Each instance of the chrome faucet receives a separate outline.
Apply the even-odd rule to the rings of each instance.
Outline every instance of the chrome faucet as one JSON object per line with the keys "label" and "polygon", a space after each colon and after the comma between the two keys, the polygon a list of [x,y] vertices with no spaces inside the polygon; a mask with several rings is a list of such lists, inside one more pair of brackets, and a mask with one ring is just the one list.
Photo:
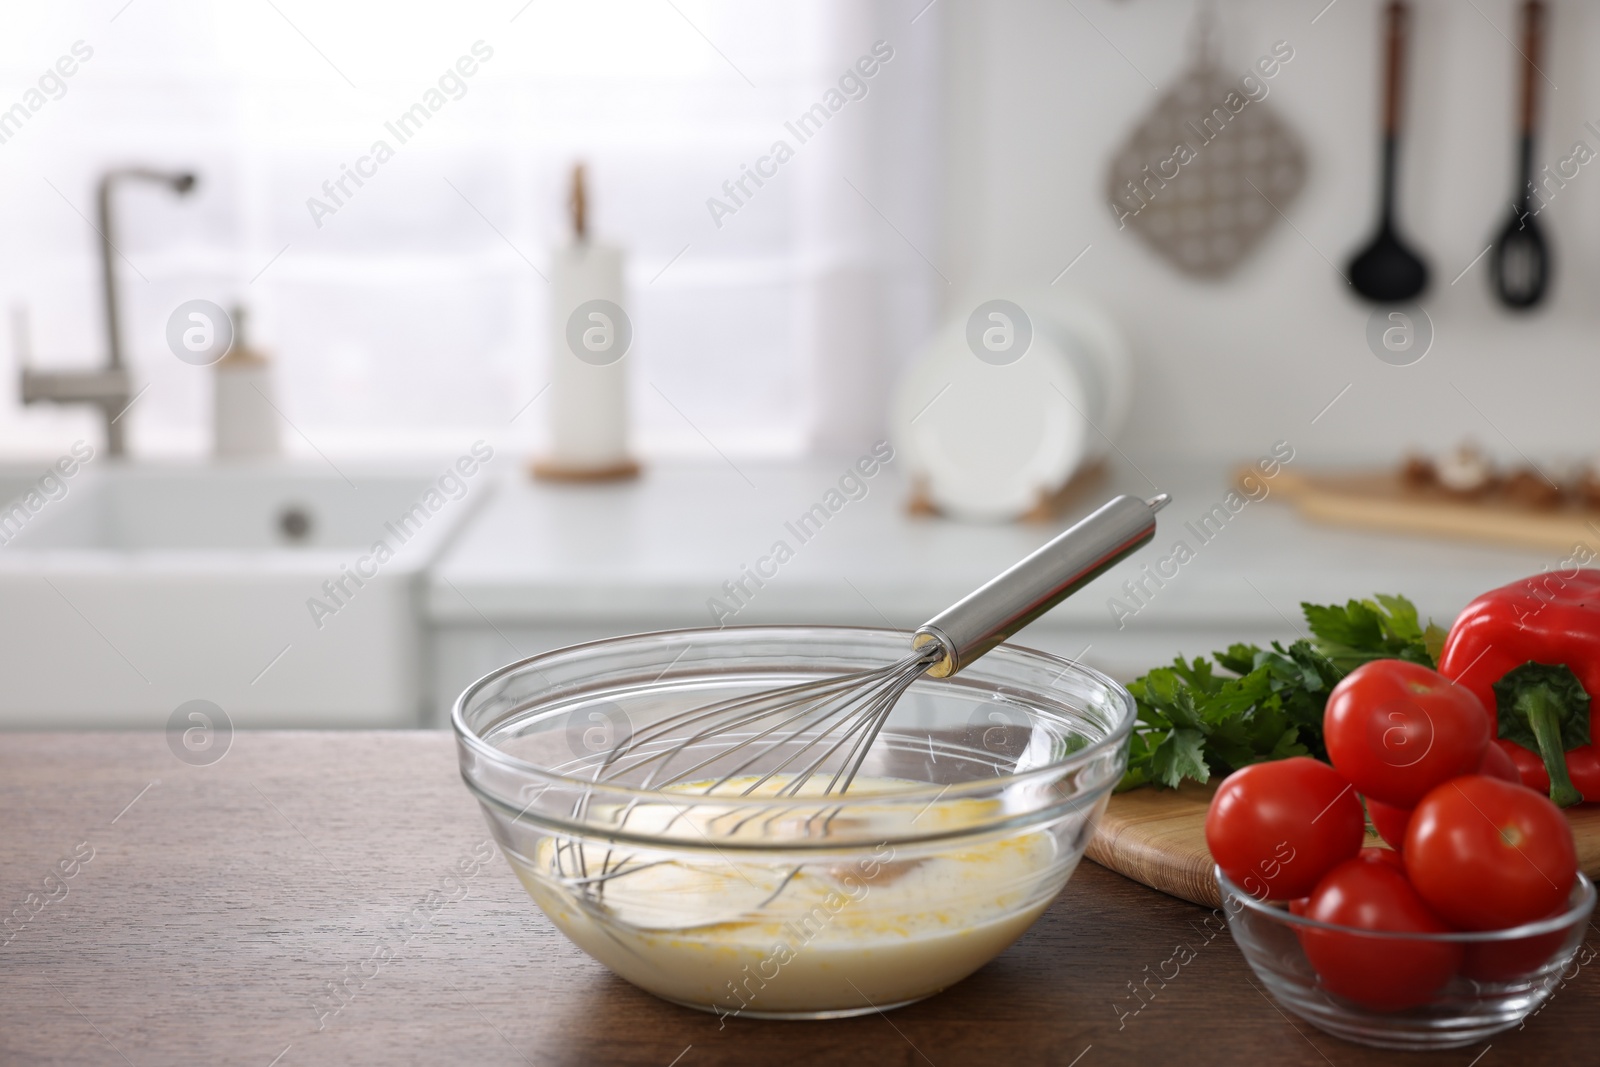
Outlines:
{"label": "chrome faucet", "polygon": [[37,371],[26,364],[26,337],[18,337],[22,352],[21,394],[24,405],[42,401],[93,404],[101,409],[105,421],[107,453],[112,456],[125,455],[124,426],[118,421],[132,399],[132,379],[124,365],[120,328],[118,285],[113,257],[121,254],[115,247],[112,208],[113,187],[124,179],[163,183],[182,196],[196,185],[196,175],[186,172],[164,172],[136,167],[106,171],[98,185],[97,204],[107,345],[107,363],[102,369],[85,371]]}

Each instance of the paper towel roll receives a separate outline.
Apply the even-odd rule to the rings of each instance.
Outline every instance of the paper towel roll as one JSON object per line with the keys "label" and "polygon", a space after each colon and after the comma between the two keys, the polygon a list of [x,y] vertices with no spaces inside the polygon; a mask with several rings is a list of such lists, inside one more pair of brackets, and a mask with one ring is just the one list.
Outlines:
{"label": "paper towel roll", "polygon": [[541,465],[579,476],[584,473],[605,474],[631,464],[628,449],[628,415],[625,355],[631,343],[631,325],[627,319],[623,279],[624,255],[618,247],[583,240],[557,250],[552,261],[550,321],[550,444]]}

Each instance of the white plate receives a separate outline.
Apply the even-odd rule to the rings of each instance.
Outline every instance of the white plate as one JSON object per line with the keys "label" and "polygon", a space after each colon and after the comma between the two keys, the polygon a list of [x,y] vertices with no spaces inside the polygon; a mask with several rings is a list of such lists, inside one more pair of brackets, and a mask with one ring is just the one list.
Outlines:
{"label": "white plate", "polygon": [[1104,453],[1129,406],[1131,386],[1125,347],[1111,322],[1088,305],[1047,295],[1017,301],[1033,323],[1033,337],[1025,354],[1013,363],[997,365],[979,359],[967,342],[967,312],[952,318],[924,353],[911,364],[898,383],[891,413],[893,433],[911,472],[940,511],[958,518],[994,521],[1018,518],[1062,487],[1085,462]]}

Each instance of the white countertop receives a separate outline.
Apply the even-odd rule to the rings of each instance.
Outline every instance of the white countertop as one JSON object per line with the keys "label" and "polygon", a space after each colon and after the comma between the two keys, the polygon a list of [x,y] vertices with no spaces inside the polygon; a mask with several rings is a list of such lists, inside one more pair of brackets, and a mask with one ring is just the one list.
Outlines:
{"label": "white countertop", "polygon": [[[1119,469],[1051,525],[979,525],[907,515],[907,487],[891,465],[869,482],[866,497],[848,503],[803,544],[788,525],[836,484],[849,462],[817,460],[786,464],[660,464],[632,483],[579,486],[520,481],[503,486],[432,571],[426,605],[437,625],[613,626],[616,631],[712,624],[711,597],[736,606],[723,587],[783,540],[795,553],[729,623],[811,622],[911,627],[950,604],[1119,490],[1147,496],[1156,491],[1133,469]],[[1277,498],[1249,503],[1205,544],[1186,527],[1229,492],[1224,470],[1180,464],[1150,464],[1143,470],[1174,498],[1161,514],[1155,542],[1051,612],[1035,626],[1072,629],[1114,642],[1124,635],[1172,630],[1294,637],[1300,600],[1337,601],[1384,592],[1404,593],[1443,625],[1475,594],[1555,562],[1555,554],[1369,533],[1308,524]],[[1106,602],[1144,567],[1168,555],[1181,537],[1195,553],[1119,632]]]}

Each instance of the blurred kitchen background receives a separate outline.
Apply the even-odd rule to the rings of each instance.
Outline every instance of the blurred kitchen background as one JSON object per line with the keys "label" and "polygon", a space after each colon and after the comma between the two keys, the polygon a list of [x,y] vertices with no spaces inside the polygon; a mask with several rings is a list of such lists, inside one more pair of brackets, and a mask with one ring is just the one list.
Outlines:
{"label": "blurred kitchen background", "polygon": [[[1491,242],[1512,216],[1525,51],[1520,1],[1419,0],[1411,5],[1402,108],[1397,226],[1430,265],[1430,286],[1396,318],[1351,292],[1347,264],[1376,229],[1386,4],[1371,0],[920,0],[347,3],[109,0],[14,7],[0,45],[0,189],[9,207],[0,282],[12,329],[0,352],[0,497],[23,506],[0,516],[0,727],[163,726],[202,708],[236,727],[443,725],[458,690],[495,665],[578,640],[673,626],[796,621],[913,627],[1116,491],[1174,494],[1155,545],[1053,612],[1022,640],[1129,677],[1181,653],[1297,635],[1298,602],[1405,592],[1442,623],[1483,588],[1566,561],[1589,530],[1582,465],[1593,458],[1600,278],[1600,90],[1584,57],[1600,52],[1600,10],[1578,0],[1546,4],[1534,168],[1551,167],[1536,214],[1554,264],[1548,293],[1533,310],[1510,310],[1493,294]],[[1224,119],[1293,151],[1277,173],[1222,135],[1198,154],[1271,184],[1229,219],[1248,232],[1232,269],[1200,278],[1118,220],[1113,172],[1166,93],[1185,85],[1203,41],[1243,99]],[[632,478],[533,478],[529,464],[560,452],[553,406],[591,402],[559,384],[562,257],[575,244],[570,193],[581,162],[589,239],[618,250],[630,346],[603,371],[622,397]],[[1453,511],[1413,534],[1314,523],[1286,503],[1288,478],[1325,470],[1394,471],[1413,452],[1441,459],[1409,483],[1450,507],[1514,508],[1472,481],[1474,463],[1560,491],[1527,510],[1529,531],[1474,538]],[[973,314],[994,299],[1027,309],[1038,348],[1008,364],[970,346]],[[232,355],[208,364],[179,352],[189,301],[242,310]],[[108,376],[104,263],[116,273],[126,389]],[[1056,359],[1043,379],[952,381]],[[1144,575],[1182,537],[1192,553],[1157,582]],[[1373,341],[1396,322],[1423,339],[1413,351]],[[1154,190],[1153,207],[1178,201],[1197,168]],[[1238,468],[1256,465],[1241,508],[1225,504]],[[133,168],[111,184],[109,229],[97,200],[106,173]],[[827,517],[798,537],[789,526],[820,502]],[[1222,504],[1224,517],[1192,536],[1185,526]],[[1482,453],[1457,463],[1446,454],[1470,439]],[[1032,504],[997,503],[1011,485]]]}

